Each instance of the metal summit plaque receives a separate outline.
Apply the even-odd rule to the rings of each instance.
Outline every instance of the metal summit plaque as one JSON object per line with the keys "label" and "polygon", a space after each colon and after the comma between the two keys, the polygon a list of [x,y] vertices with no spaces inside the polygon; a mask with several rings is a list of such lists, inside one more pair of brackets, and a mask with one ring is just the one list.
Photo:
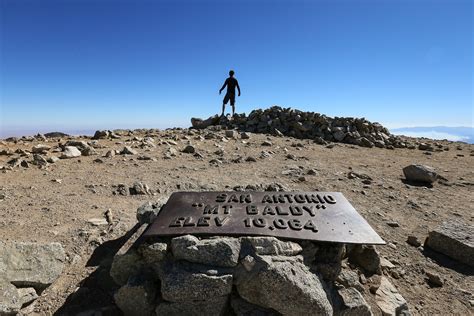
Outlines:
{"label": "metal summit plaque", "polygon": [[246,235],[261,235],[306,240],[329,242],[360,244],[386,244],[381,238],[340,192],[177,192],[173,193],[154,221],[145,232],[143,237],[162,236],[174,236],[187,234],[202,235],[231,235],[235,236]]}

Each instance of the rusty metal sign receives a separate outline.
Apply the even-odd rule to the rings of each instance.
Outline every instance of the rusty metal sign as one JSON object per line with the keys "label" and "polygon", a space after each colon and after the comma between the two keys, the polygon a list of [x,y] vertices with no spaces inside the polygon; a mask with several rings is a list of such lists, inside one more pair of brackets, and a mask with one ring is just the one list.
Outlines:
{"label": "rusty metal sign", "polygon": [[145,238],[153,236],[174,236],[187,234],[202,235],[263,235],[295,239],[358,244],[386,244],[381,238],[340,192],[177,192],[172,194],[166,204],[144,234]]}

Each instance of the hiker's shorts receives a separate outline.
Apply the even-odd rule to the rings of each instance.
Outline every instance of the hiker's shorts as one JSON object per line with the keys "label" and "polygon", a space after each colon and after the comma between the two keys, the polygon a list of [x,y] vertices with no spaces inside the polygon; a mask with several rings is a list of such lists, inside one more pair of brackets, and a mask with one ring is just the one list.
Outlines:
{"label": "hiker's shorts", "polygon": [[231,93],[226,93],[226,95],[225,95],[223,100],[223,104],[227,104],[227,103],[230,99],[230,104],[233,105],[235,105],[235,94]]}

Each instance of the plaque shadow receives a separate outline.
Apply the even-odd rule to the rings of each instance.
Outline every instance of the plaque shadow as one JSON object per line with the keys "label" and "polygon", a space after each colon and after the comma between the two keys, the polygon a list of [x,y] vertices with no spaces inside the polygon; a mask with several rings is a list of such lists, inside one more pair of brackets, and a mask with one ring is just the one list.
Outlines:
{"label": "plaque shadow", "polygon": [[114,282],[109,273],[113,257],[138,230],[140,226],[138,223],[123,235],[115,239],[106,241],[97,247],[87,261],[85,267],[96,268],[92,273],[78,283],[78,289],[69,295],[64,303],[53,315],[75,315],[84,312],[95,311],[99,310],[102,316],[123,315],[121,311],[115,306],[113,294],[120,286]]}

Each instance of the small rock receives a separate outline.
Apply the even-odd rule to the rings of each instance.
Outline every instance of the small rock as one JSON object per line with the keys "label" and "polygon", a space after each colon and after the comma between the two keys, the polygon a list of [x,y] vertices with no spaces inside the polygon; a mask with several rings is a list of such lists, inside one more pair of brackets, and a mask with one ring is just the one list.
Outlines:
{"label": "small rock", "polygon": [[374,246],[356,245],[349,254],[349,261],[359,266],[369,273],[380,273],[380,257],[378,252]]}
{"label": "small rock", "polygon": [[184,153],[195,153],[196,151],[195,147],[191,145],[187,145],[182,151]]}
{"label": "small rock", "polygon": [[417,247],[421,246],[421,243],[416,236],[411,235],[409,236],[408,237],[406,242],[411,245],[415,247]]}
{"label": "small rock", "polygon": [[92,218],[86,221],[88,222],[88,223],[93,225],[94,226],[108,225],[109,224],[105,218]]}
{"label": "small rock", "polygon": [[265,141],[260,145],[265,146],[272,146],[273,144],[269,141]]}
{"label": "small rock", "polygon": [[338,295],[337,310],[336,315],[347,316],[371,316],[373,315],[370,307],[365,300],[359,291],[354,288],[343,288],[338,290]]}
{"label": "small rock", "polygon": [[243,139],[250,139],[250,136],[251,134],[247,132],[244,132],[240,134],[242,140]]}
{"label": "small rock", "polygon": [[386,222],[386,223],[388,226],[396,228],[396,227],[400,227],[399,223],[394,221],[388,221],[390,222]]}
{"label": "small rock", "polygon": [[104,139],[109,137],[110,133],[109,131],[105,130],[102,131],[98,130],[98,132],[97,130],[92,138],[93,139]]}
{"label": "small rock", "polygon": [[428,279],[429,284],[436,287],[442,287],[444,283],[440,276],[438,274],[430,272],[426,272],[426,275]]}
{"label": "small rock", "polygon": [[128,146],[125,146],[120,152],[121,155],[136,155],[137,153],[137,151],[136,151],[132,148]]}
{"label": "small rock", "polygon": [[[19,288],[17,289],[20,299],[22,307],[29,304],[38,298],[38,295],[35,289],[31,287],[27,287],[23,288]],[[0,309],[0,315],[1,313],[1,307]]]}
{"label": "small rock", "polygon": [[226,130],[225,132],[225,136],[229,138],[234,138],[235,136],[235,131],[233,130]]}
{"label": "small rock", "polygon": [[402,315],[410,315],[410,314],[406,300],[402,297],[394,286],[389,282],[387,278],[381,277],[380,285],[376,292],[376,296],[375,298],[377,306],[381,309],[383,316]]}
{"label": "small rock", "polygon": [[50,146],[42,144],[39,144],[32,147],[32,152],[38,154],[46,154],[51,148]]}
{"label": "small rock", "polygon": [[166,199],[160,199],[160,200],[154,203],[148,202],[140,206],[137,210],[136,217],[140,224],[151,224],[155,219],[159,213],[161,209],[166,203]]}
{"label": "small rock", "polygon": [[149,189],[148,185],[141,182],[135,182],[132,187],[129,188],[130,195],[150,195],[151,193],[150,189]]}

